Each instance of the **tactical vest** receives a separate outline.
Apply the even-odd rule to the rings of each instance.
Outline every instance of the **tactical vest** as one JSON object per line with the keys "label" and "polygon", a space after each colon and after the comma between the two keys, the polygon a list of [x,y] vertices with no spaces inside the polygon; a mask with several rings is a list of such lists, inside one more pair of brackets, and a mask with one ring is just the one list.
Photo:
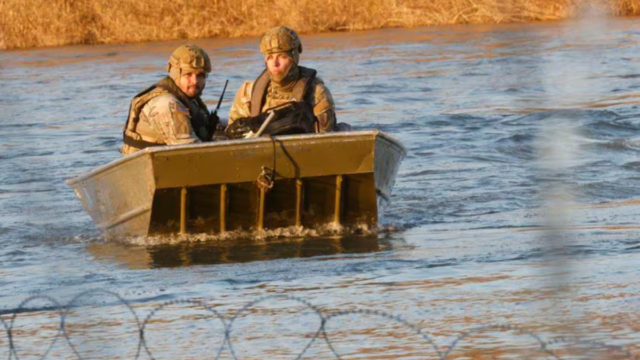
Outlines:
{"label": "tactical vest", "polygon": [[262,108],[265,106],[267,90],[271,80],[267,71],[263,71],[253,84],[251,95],[250,113],[249,117],[237,119],[226,128],[225,132],[226,136],[231,139],[243,138],[250,132],[256,133],[268,117],[269,113],[273,112],[274,116],[261,134],[268,135],[275,135],[309,133],[315,132],[317,120],[313,111],[313,107],[309,98],[312,93],[310,90],[315,78],[316,70],[300,67],[300,79],[294,83],[291,94],[285,103],[270,108],[262,112]]}
{"label": "tactical vest", "polygon": [[211,132],[208,128],[208,119],[209,113],[207,108],[203,101],[198,97],[195,98],[196,104],[184,94],[170,77],[165,77],[157,83],[153,85],[136,95],[132,101],[130,106],[128,118],[123,131],[123,143],[139,150],[151,146],[166,145],[165,141],[154,134],[141,133],[136,130],[139,122],[142,109],[150,100],[161,95],[168,93],[174,96],[184,105],[189,109],[191,121],[191,125],[199,139],[203,141],[208,141],[211,136]]}
{"label": "tactical vest", "polygon": [[[310,95],[310,88],[316,76],[316,70],[299,66],[300,74],[300,79],[296,81],[289,101],[296,102],[306,102],[311,106],[308,96]],[[270,80],[267,70],[265,69],[254,83],[251,96],[251,103],[250,116],[253,117],[259,115],[265,103],[267,90]]]}

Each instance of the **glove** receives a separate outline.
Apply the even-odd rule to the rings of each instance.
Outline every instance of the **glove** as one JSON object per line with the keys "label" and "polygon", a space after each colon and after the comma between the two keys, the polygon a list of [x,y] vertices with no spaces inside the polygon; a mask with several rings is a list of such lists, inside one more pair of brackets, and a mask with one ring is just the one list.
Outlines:
{"label": "glove", "polygon": [[219,141],[228,140],[228,139],[225,133],[225,126],[220,123],[218,123],[215,130],[213,134],[212,140],[215,141]]}
{"label": "glove", "polygon": [[252,131],[256,132],[264,119],[262,115],[255,117],[239,118],[226,128],[226,134],[227,138],[232,139],[237,139],[244,138],[246,134]]}
{"label": "glove", "polygon": [[208,117],[208,126],[211,130],[215,131],[215,128],[216,130],[218,124],[220,124],[220,119],[216,112],[215,111],[211,113],[210,113]]}

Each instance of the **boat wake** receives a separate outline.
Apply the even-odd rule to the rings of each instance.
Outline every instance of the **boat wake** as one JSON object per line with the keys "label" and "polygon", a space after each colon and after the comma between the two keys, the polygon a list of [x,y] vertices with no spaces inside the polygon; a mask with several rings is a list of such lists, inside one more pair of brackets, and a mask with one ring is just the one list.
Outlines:
{"label": "boat wake", "polygon": [[366,223],[360,223],[350,226],[344,226],[336,224],[326,224],[315,228],[297,227],[295,226],[264,230],[241,230],[229,231],[221,233],[207,233],[187,234],[183,235],[177,234],[168,234],[144,236],[136,236],[111,239],[109,240],[129,245],[146,246],[165,245],[206,242],[211,243],[228,244],[240,242],[245,243],[252,243],[256,244],[277,242],[279,240],[294,241],[302,241],[306,239],[315,238],[356,236],[374,236],[380,234],[388,234],[398,231],[394,226],[372,226]]}

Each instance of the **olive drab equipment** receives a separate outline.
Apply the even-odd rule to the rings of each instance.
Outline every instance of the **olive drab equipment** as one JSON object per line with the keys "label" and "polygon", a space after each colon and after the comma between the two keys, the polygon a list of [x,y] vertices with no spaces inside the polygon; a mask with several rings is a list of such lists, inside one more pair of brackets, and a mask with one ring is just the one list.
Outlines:
{"label": "olive drab equipment", "polygon": [[316,118],[309,97],[311,93],[311,85],[315,82],[316,70],[299,66],[301,77],[294,85],[289,102],[267,110],[263,112],[262,108],[265,103],[267,90],[270,79],[267,70],[263,71],[254,83],[251,96],[250,117],[235,120],[226,130],[226,136],[232,139],[242,138],[250,131],[256,132],[267,118],[269,112],[275,112],[275,116],[262,133],[272,135],[314,133]]}
{"label": "olive drab equipment", "polygon": [[[165,145],[164,140],[156,137],[155,134],[144,134],[139,132],[137,127],[142,109],[149,101],[158,96],[168,93],[174,96],[184,105],[189,109],[191,121],[191,125],[199,139],[203,141],[211,140],[211,136],[217,124],[211,124],[209,120],[209,112],[203,101],[198,97],[191,100],[183,93],[171,78],[166,77],[157,83],[151,86],[135,96],[131,104],[128,118],[123,131],[123,142],[128,145],[134,148],[141,149],[151,146]],[[158,89],[160,91],[152,91]]]}
{"label": "olive drab equipment", "polygon": [[313,112],[309,105],[304,102],[288,102],[269,109],[265,112],[257,116],[253,117],[240,118],[234,121],[225,131],[226,137],[230,139],[234,139],[245,138],[250,132],[257,133],[270,114],[274,113],[273,120],[267,125],[262,134],[275,135],[314,133],[314,129]]}

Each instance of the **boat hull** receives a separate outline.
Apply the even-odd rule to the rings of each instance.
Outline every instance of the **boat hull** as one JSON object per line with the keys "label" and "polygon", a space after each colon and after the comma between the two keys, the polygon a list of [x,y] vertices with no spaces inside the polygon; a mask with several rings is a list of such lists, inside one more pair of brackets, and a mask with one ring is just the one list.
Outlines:
{"label": "boat hull", "polygon": [[292,226],[316,227],[327,224],[353,225],[364,224],[373,226],[378,222],[378,199],[388,200],[400,163],[406,152],[405,148],[395,139],[379,131],[360,131],[339,133],[280,136],[176,146],[150,147],[66,181],[74,190],[92,219],[108,238],[153,234],[210,232],[265,229]]}

